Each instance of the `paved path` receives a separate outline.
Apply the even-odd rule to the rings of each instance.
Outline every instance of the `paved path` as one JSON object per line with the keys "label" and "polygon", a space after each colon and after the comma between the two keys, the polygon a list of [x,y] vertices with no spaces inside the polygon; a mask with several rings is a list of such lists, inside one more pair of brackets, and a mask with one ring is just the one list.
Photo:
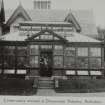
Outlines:
{"label": "paved path", "polygon": [[92,97],[90,96],[97,97],[105,97],[105,92],[91,93],[57,93],[52,89],[38,89],[37,94],[35,95],[40,96],[67,96],[80,97]]}

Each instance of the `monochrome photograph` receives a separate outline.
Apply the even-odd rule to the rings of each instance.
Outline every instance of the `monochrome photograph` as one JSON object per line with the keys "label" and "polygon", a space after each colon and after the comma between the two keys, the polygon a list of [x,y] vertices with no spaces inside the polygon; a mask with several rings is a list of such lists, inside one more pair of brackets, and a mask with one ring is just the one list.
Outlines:
{"label": "monochrome photograph", "polygon": [[0,95],[7,96],[5,95],[14,96],[79,96],[77,97],[84,96],[99,96],[105,97],[105,12],[104,14],[105,6],[105,1],[103,0],[42,0],[0,0]]}

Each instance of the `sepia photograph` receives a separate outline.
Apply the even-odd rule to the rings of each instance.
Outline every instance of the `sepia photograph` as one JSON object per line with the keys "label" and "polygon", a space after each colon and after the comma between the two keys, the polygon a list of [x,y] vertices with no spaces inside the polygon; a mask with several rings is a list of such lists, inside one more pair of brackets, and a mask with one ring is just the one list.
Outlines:
{"label": "sepia photograph", "polygon": [[[77,97],[105,97],[105,12],[104,14],[105,6],[105,0],[0,0],[0,96],[28,96],[26,97],[34,96],[32,97],[41,96],[46,96],[63,97],[67,96],[68,97],[72,96]],[[51,100],[47,100],[47,102],[54,102]],[[97,103],[99,102],[93,101]]]}

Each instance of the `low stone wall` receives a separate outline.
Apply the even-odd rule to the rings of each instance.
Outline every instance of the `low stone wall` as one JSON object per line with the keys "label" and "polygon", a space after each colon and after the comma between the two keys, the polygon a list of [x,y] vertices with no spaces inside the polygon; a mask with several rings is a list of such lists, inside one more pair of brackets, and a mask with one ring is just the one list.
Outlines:
{"label": "low stone wall", "polygon": [[0,94],[3,95],[1,94],[12,95],[23,95],[21,94],[26,95],[30,95],[34,93],[35,95],[37,91],[37,87],[34,87],[33,89],[34,80],[30,79],[32,80],[19,79],[18,77],[17,79],[15,78],[16,79],[10,78],[6,79],[0,79]]}
{"label": "low stone wall", "polygon": [[[105,79],[82,79],[68,80],[62,80],[60,79],[55,81],[59,81],[57,82],[55,82],[55,91],[59,93],[82,93],[97,92],[105,92]],[[56,84],[58,83],[58,85]]]}

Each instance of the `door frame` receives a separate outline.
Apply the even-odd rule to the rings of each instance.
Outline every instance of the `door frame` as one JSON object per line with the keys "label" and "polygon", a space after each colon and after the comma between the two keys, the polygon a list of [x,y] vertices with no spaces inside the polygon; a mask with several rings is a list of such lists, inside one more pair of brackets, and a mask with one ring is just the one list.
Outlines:
{"label": "door frame", "polygon": [[42,76],[41,72],[41,70],[42,72],[40,63],[41,53],[50,54],[52,55],[50,56],[51,62],[51,70],[47,70],[50,72],[45,71],[48,73],[51,73],[50,76],[48,75],[50,74],[47,74],[43,77],[48,77],[52,77],[53,73],[52,69],[53,71],[53,50],[51,49],[42,49],[40,50],[39,59],[39,75]]}

